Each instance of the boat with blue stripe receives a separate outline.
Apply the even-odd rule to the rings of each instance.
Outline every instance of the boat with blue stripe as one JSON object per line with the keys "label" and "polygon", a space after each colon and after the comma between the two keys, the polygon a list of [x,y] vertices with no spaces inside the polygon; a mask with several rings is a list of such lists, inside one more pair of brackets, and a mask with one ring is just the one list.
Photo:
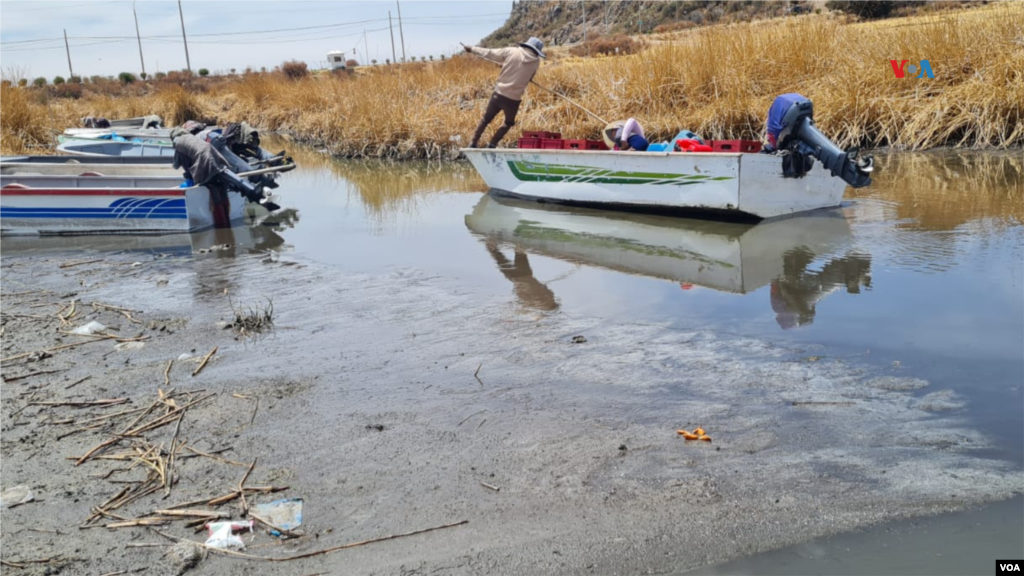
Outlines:
{"label": "boat with blue stripe", "polygon": [[248,201],[237,192],[210,189],[204,186],[183,187],[184,181],[181,176],[109,176],[89,172],[79,175],[42,175],[0,174],[0,235],[66,235],[122,233],[141,234],[159,234],[197,231],[217,226],[228,226],[243,219]]}

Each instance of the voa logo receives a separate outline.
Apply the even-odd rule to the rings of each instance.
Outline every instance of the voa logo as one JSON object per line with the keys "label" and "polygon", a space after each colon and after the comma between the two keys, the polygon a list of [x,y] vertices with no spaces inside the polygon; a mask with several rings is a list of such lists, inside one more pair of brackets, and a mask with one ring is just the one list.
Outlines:
{"label": "voa logo", "polygon": [[907,74],[916,75],[915,78],[921,78],[925,77],[935,79],[929,60],[925,59],[920,61],[919,65],[911,64],[908,65],[908,60],[890,60],[891,65],[894,73],[897,78],[905,78]]}

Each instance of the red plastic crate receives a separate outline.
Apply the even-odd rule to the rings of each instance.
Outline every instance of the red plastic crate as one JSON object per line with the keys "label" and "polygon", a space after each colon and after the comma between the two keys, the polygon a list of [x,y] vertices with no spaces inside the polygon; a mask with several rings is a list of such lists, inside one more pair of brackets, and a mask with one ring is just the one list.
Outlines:
{"label": "red plastic crate", "polygon": [[543,149],[564,149],[564,140],[560,139],[543,139],[539,141],[541,143],[540,147]]}
{"label": "red plastic crate", "polygon": [[523,149],[537,149],[541,148],[541,139],[533,137],[523,137],[518,140],[518,148]]}
{"label": "red plastic crate", "polygon": [[580,150],[607,150],[607,146],[602,141],[581,139],[567,139],[562,142],[564,142],[563,149]]}
{"label": "red plastic crate", "polygon": [[729,152],[758,153],[761,149],[761,143],[757,141],[747,140],[716,140],[711,142],[712,149],[716,152]]}
{"label": "red plastic crate", "polygon": [[539,131],[523,131],[523,138],[553,139],[560,139],[562,134],[557,132]]}

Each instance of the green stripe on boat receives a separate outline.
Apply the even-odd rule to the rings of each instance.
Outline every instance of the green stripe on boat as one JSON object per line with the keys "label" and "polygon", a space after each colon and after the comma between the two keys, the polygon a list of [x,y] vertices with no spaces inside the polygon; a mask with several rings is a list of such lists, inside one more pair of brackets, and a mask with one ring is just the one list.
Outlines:
{"label": "green stripe on boat", "polygon": [[735,179],[731,177],[711,177],[706,175],[612,171],[586,166],[562,165],[509,160],[508,165],[514,176],[521,181],[544,182],[562,182],[629,185],[649,184],[678,186],[698,184],[704,181],[718,181]]}

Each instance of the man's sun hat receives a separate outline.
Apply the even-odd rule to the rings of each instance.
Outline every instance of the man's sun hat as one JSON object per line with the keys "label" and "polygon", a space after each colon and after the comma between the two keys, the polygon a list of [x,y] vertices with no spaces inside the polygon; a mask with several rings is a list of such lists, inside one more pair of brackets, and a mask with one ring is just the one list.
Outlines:
{"label": "man's sun hat", "polygon": [[544,45],[542,41],[535,37],[531,37],[525,42],[518,44],[521,46],[526,47],[531,49],[535,52],[542,58],[546,58],[546,56],[543,52]]}

